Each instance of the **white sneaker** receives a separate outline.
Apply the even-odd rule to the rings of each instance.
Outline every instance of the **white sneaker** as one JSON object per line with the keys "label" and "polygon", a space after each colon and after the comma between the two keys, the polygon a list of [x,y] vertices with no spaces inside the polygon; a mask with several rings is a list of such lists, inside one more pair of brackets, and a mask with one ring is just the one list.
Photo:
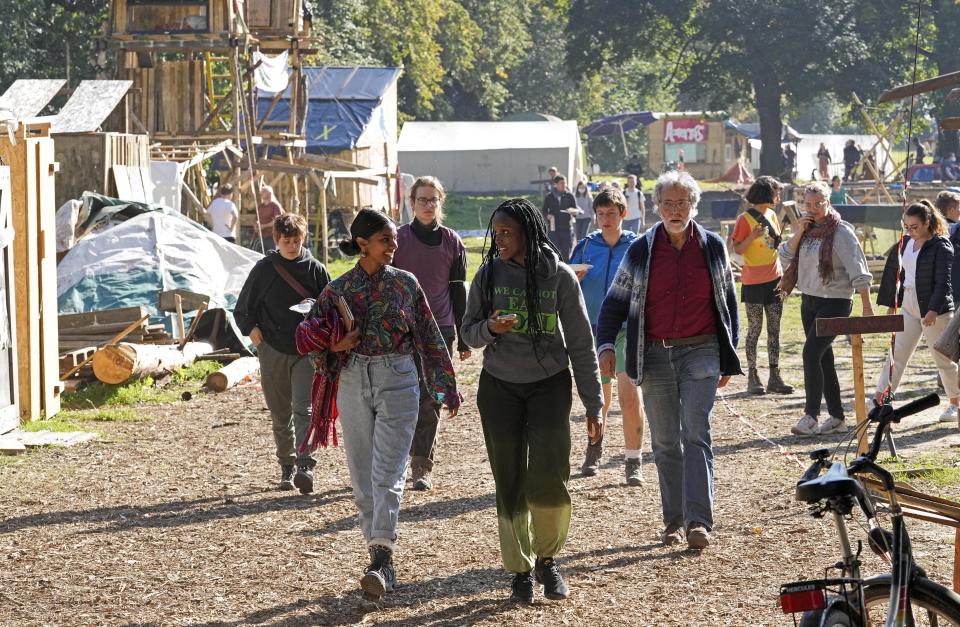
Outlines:
{"label": "white sneaker", "polygon": [[949,403],[940,415],[939,422],[950,423],[958,421],[958,414],[960,414],[958,411],[958,407]]}
{"label": "white sneaker", "polygon": [[831,416],[829,416],[825,422],[819,427],[819,434],[823,435],[846,431],[846,424],[844,420]]}
{"label": "white sneaker", "polygon": [[804,436],[810,436],[818,434],[818,423],[815,417],[809,415],[805,415],[798,420],[798,422],[790,429],[793,434]]}

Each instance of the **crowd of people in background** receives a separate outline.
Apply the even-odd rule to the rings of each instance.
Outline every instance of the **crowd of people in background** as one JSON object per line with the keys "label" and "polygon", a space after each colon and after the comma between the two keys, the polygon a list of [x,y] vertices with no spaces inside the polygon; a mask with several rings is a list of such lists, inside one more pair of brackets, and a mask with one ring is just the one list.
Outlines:
{"label": "crowd of people in background", "polygon": [[[503,565],[513,576],[510,595],[519,602],[532,603],[538,584],[548,599],[562,600],[571,594],[558,565],[571,524],[570,467],[573,382],[585,412],[586,438],[581,477],[599,474],[616,383],[623,433],[623,483],[644,486],[642,445],[646,426],[661,496],[662,544],[701,550],[712,544],[714,521],[712,414],[717,391],[743,372],[737,349],[741,332],[740,301],[746,314],[745,354],[747,395],[793,394],[780,369],[783,304],[793,290],[800,291],[804,409],[790,431],[799,436],[820,436],[849,430],[833,350],[834,337],[816,334],[817,319],[850,316],[858,295],[863,315],[872,315],[870,270],[856,232],[833,207],[848,203],[844,180],[815,181],[802,188],[803,210],[788,240],[777,217],[784,185],[766,175],[751,183],[728,243],[696,221],[702,190],[690,173],[673,169],[658,177],[651,191],[654,221],[647,227],[646,199],[636,175],[592,188],[582,179],[569,191],[566,177],[551,167],[541,207],[519,197],[499,204],[488,222],[483,259],[467,289],[467,251],[458,233],[444,225],[445,187],[436,177],[420,177],[409,190],[412,220],[398,226],[384,213],[364,208],[356,216],[339,250],[360,260],[335,280],[304,246],[306,220],[284,211],[268,187],[262,187],[257,230],[267,252],[247,278],[234,313],[240,331],[251,338],[260,359],[264,396],[271,414],[281,490],[313,491],[316,447],[336,444],[339,418],[360,529],[370,560],[359,581],[366,597],[378,600],[395,587],[398,519],[408,473],[416,490],[433,490],[442,407],[455,417],[462,403],[453,357],[463,361],[483,351],[476,402],[496,494],[496,519]],[[950,325],[960,289],[960,264],[953,261],[960,244],[960,195],[945,190],[933,202],[923,201],[904,207],[905,237],[889,253],[876,304],[904,316],[904,327],[876,382],[875,403],[891,401],[922,335],[932,347]],[[939,419],[957,425],[960,400],[960,341],[953,358],[931,349],[949,402]],[[226,185],[207,212],[217,235],[236,238],[237,214]],[[739,298],[727,247],[742,258]],[[766,381],[762,380],[757,348],[766,326]],[[822,144],[819,169],[824,180],[831,155]]]}

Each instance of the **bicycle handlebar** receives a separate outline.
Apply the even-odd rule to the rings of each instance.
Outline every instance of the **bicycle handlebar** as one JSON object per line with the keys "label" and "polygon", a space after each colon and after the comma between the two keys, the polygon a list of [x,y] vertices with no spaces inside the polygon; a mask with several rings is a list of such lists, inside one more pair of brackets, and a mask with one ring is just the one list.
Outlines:
{"label": "bicycle handlebar", "polygon": [[940,397],[935,393],[931,393],[895,409],[892,405],[886,404],[874,407],[868,414],[868,420],[879,423],[871,446],[866,456],[870,461],[875,461],[879,453],[886,428],[892,423],[898,423],[904,418],[936,406],[940,403]]}

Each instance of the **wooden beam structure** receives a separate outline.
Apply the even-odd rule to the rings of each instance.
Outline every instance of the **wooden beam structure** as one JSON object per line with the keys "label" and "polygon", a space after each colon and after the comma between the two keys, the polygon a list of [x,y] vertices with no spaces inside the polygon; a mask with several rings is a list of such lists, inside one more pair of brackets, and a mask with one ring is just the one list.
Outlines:
{"label": "wooden beam structure", "polygon": [[878,103],[882,103],[905,98],[915,95],[949,87],[960,85],[960,71],[940,75],[932,78],[908,84],[895,87],[882,93],[877,100]]}

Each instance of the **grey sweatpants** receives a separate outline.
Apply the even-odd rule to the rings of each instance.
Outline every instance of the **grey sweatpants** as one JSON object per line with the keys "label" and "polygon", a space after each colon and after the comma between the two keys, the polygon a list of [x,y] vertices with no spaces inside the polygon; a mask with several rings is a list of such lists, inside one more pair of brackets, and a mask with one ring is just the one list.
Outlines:
{"label": "grey sweatpants", "polygon": [[315,460],[309,453],[300,455],[297,450],[305,438],[311,419],[313,365],[309,356],[290,355],[279,351],[263,340],[257,348],[260,365],[262,390],[272,418],[272,426],[278,461],[281,465],[305,465],[311,468],[315,466]]}

